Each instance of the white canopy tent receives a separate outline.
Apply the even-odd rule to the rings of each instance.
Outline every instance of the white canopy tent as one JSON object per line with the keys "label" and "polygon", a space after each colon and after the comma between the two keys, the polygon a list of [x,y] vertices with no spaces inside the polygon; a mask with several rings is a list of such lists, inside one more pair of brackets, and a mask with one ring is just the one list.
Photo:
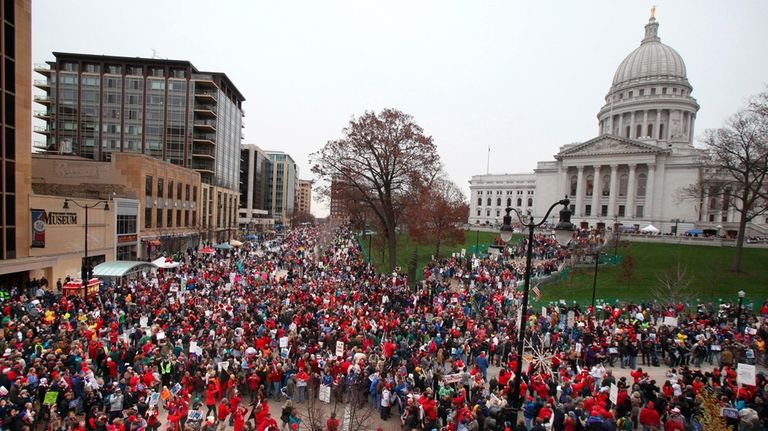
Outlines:
{"label": "white canopy tent", "polygon": [[159,258],[151,262],[159,268],[168,269],[172,269],[177,268],[180,264],[169,259],[163,256],[160,256]]}
{"label": "white canopy tent", "polygon": [[642,229],[641,228],[641,232],[646,233],[658,233],[661,231],[660,230],[651,224],[650,224]]}

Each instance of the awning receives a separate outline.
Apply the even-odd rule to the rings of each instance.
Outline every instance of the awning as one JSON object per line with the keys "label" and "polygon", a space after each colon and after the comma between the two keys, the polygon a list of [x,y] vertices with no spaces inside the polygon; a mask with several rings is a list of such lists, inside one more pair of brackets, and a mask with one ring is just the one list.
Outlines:
{"label": "awning", "polygon": [[156,268],[156,266],[150,262],[136,261],[111,261],[109,262],[105,262],[98,265],[93,269],[93,276],[98,277],[114,277],[112,278],[120,277],[145,270],[150,270]]}
{"label": "awning", "polygon": [[223,250],[231,250],[232,248],[233,247],[229,244],[225,243],[221,243],[213,246],[214,249]]}
{"label": "awning", "polygon": [[151,262],[153,264],[159,268],[167,269],[171,269],[176,268],[181,265],[177,262],[174,262],[172,259],[164,257],[165,256],[160,256],[159,258]]}

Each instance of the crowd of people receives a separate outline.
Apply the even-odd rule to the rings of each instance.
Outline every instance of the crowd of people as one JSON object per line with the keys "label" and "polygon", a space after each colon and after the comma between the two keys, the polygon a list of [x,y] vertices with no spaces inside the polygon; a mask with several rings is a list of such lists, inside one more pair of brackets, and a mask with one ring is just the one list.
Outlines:
{"label": "crowd of people", "polygon": [[[364,261],[351,231],[343,227],[327,233],[307,226],[230,251],[209,255],[190,250],[175,271],[153,271],[128,280],[103,283],[97,296],[63,296],[49,289],[15,286],[3,293],[0,335],[0,427],[9,430],[207,430],[363,430],[349,418],[357,412],[376,412],[366,423],[374,429],[493,431],[525,427],[528,431],[625,430],[688,430],[701,429],[705,397],[713,396],[732,426],[742,430],[764,430],[768,413],[765,406],[766,377],[760,372],[743,374],[736,364],[765,365],[768,305],[745,313],[736,329],[734,307],[704,306],[691,311],[683,304],[624,304],[593,309],[561,304],[531,307],[525,312],[526,353],[520,359],[516,354],[521,298],[518,286],[525,269],[499,258],[452,257],[433,261],[424,268],[424,280],[416,284],[399,271],[380,274]],[[547,236],[536,236],[535,250],[541,276],[553,271],[566,257]],[[520,360],[526,364],[518,393],[514,393],[514,371]],[[523,244],[512,248],[513,260],[525,248]],[[521,400],[520,425],[513,403]],[[611,370],[621,367],[632,371],[626,376]]]}

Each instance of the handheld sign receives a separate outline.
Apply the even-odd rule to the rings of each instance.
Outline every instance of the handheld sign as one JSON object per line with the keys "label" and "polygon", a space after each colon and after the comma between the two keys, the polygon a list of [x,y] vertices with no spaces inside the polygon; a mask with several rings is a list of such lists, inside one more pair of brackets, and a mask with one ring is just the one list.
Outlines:
{"label": "handheld sign", "polygon": [[45,395],[43,403],[45,405],[55,405],[59,394],[57,391],[47,391]]}

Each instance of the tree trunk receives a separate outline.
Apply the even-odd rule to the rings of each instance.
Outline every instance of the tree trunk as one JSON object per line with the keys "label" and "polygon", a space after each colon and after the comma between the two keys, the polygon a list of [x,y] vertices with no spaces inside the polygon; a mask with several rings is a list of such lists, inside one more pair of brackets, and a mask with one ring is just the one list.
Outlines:
{"label": "tree trunk", "polygon": [[438,239],[436,244],[435,255],[435,259],[439,259],[439,256],[441,243],[440,239]]}
{"label": "tree trunk", "polygon": [[737,273],[741,271],[741,264],[747,220],[747,209],[745,208],[748,196],[748,192],[745,191],[742,195],[742,210],[740,214],[739,226],[734,259],[732,266],[732,271]]}
{"label": "tree trunk", "polygon": [[397,265],[397,238],[394,226],[390,227],[387,227],[386,231],[387,235],[388,246],[389,256],[389,270],[393,271]]}

